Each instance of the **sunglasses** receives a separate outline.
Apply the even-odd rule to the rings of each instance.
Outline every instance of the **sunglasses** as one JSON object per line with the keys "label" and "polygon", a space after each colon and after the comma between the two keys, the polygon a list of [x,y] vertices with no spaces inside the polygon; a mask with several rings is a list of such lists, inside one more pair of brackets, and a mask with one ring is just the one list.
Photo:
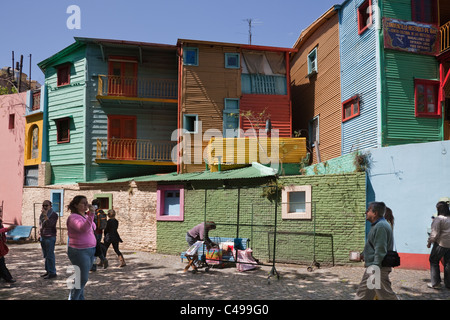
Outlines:
{"label": "sunglasses", "polygon": [[42,205],[42,207],[48,207],[50,205]]}

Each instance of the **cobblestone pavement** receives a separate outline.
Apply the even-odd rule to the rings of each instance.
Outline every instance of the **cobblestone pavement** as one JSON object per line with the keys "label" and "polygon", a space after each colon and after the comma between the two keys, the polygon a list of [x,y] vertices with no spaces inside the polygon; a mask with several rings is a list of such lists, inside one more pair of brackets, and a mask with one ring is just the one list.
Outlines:
{"label": "cobblestone pavement", "polygon": [[[272,270],[272,265],[263,265],[254,270],[239,273],[235,267],[221,268],[213,268],[208,271],[201,269],[196,273],[182,271],[187,262],[182,263],[179,256],[174,256],[121,249],[127,263],[126,267],[121,268],[112,248],[108,252],[109,267],[92,272],[85,290],[86,299],[93,300],[303,300],[352,300],[359,282],[364,271],[363,267],[349,267],[339,266],[315,268],[309,272],[306,266],[279,264],[275,266],[280,278],[269,276]],[[66,272],[70,263],[66,254],[66,246],[56,246],[56,256],[58,277],[48,281],[39,276],[44,273],[44,264],[39,243],[9,244],[10,252],[5,258],[6,264],[16,281],[12,286],[0,281],[0,300],[68,300],[67,278],[71,275]],[[390,274],[394,290],[402,300],[450,300],[450,290],[445,288],[438,290],[428,288],[429,271],[396,269]]]}

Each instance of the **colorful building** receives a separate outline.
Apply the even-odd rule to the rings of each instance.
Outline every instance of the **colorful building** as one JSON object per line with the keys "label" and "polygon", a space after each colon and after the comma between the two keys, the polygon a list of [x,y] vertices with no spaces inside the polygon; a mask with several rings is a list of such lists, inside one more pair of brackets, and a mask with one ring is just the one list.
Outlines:
{"label": "colorful building", "polygon": [[339,24],[337,7],[332,7],[308,27],[302,31],[294,47],[298,51],[291,54],[291,67],[290,71],[292,99],[293,131],[299,136],[308,137],[308,149],[312,156],[312,162],[316,163],[329,160],[341,155],[341,125],[342,121],[340,109],[341,97],[340,68],[339,41]]}

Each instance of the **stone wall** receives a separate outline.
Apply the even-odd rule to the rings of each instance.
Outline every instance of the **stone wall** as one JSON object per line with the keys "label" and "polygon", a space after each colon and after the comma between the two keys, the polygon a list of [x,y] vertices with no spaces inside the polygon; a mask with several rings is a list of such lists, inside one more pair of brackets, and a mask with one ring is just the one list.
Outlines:
{"label": "stone wall", "polygon": [[[58,222],[58,234],[57,239],[58,243],[65,244],[67,241],[67,236],[66,221],[69,214],[67,210],[67,206],[75,195],[85,195],[90,203],[94,199],[94,195],[99,194],[111,194],[113,207],[116,212],[116,218],[119,222],[119,233],[123,241],[119,248],[148,251],[156,251],[156,183],[132,183],[110,184],[106,183],[102,184],[78,185],[54,185],[42,187],[24,187],[23,195],[22,216],[23,225],[30,225],[39,226],[38,220],[40,213],[42,202],[51,197],[51,190],[56,189],[64,189],[64,211]],[[39,236],[37,232],[32,231],[32,237]]]}

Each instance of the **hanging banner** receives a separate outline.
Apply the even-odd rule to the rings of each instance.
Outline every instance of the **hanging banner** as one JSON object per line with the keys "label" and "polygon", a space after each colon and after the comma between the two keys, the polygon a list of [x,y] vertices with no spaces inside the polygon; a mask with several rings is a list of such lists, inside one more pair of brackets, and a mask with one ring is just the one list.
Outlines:
{"label": "hanging banner", "polygon": [[384,48],[410,52],[414,53],[432,55],[437,55],[439,51],[439,29],[432,25],[410,21],[406,21],[389,18],[383,18],[384,42]]}

